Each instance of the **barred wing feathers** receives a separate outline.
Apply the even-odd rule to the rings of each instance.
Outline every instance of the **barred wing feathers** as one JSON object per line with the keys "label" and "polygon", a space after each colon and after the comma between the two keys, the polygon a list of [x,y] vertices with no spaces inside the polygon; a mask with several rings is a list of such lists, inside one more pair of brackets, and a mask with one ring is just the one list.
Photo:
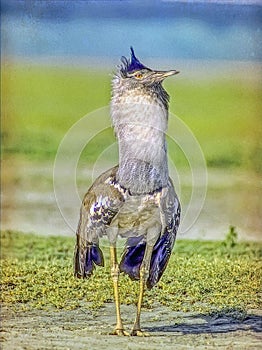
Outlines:
{"label": "barred wing feathers", "polygon": [[124,201],[124,190],[118,186],[112,185],[118,167],[116,166],[99,176],[95,181],[86,194],[83,200],[80,213],[80,218],[77,233],[77,241],[75,249],[74,265],[75,269],[75,275],[78,277],[89,277],[93,272],[95,265],[103,266],[104,264],[103,254],[99,246],[99,238],[106,233],[106,229],[110,224],[115,216],[116,216]]}

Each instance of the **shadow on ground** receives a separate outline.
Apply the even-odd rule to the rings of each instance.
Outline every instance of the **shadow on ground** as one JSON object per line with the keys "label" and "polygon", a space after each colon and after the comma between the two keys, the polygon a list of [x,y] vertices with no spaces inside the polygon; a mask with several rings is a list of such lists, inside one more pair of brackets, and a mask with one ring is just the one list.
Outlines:
{"label": "shadow on ground", "polygon": [[230,317],[226,315],[221,314],[218,316],[213,316],[213,317],[202,315],[194,315],[190,316],[184,315],[182,322],[180,324],[174,323],[176,324],[164,325],[160,326],[146,327],[146,330],[152,334],[161,332],[162,333],[168,333],[181,332],[184,334],[190,334],[213,333],[222,333],[238,331],[243,331],[250,330],[254,332],[262,332],[262,316],[254,315],[247,315],[244,319],[240,320]]}

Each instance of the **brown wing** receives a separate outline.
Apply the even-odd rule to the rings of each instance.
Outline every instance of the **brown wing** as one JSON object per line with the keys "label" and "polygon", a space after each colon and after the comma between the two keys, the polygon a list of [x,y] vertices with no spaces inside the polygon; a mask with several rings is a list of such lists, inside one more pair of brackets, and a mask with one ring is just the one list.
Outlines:
{"label": "brown wing", "polygon": [[163,197],[161,203],[161,211],[164,216],[165,224],[165,229],[163,233],[159,238],[157,243],[155,244],[154,249],[152,256],[151,261],[149,276],[147,283],[147,287],[150,289],[158,282],[164,272],[166,268],[175,242],[177,231],[179,226],[180,220],[181,209],[179,200],[177,196],[171,179],[169,179],[167,195]]}
{"label": "brown wing", "polygon": [[125,190],[115,183],[115,175],[118,168],[117,166],[111,169],[110,169],[98,177],[89,189],[84,198],[81,206],[79,223],[76,234],[77,235],[77,239],[75,251],[75,275],[79,277],[87,277],[91,275],[94,268],[94,264],[99,265],[103,265],[103,255],[99,247],[99,237],[106,233],[106,229],[120,209],[124,202]]}

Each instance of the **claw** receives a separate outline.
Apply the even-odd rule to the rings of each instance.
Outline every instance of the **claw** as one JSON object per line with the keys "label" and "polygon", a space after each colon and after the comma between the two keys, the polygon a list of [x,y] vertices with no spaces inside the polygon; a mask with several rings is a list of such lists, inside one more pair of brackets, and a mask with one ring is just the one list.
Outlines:
{"label": "claw", "polygon": [[131,335],[132,336],[147,337],[151,336],[150,335],[150,334],[139,329],[140,330],[134,330],[136,329],[132,330]]}
{"label": "claw", "polygon": [[112,330],[114,331],[109,334],[111,335],[126,336],[130,336],[130,334],[123,329],[114,329],[116,330]]}

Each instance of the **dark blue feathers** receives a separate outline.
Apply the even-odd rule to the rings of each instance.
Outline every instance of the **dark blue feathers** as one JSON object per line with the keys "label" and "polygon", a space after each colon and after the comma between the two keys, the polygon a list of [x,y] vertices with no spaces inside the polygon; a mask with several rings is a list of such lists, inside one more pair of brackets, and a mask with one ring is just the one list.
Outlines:
{"label": "dark blue feathers", "polygon": [[145,66],[137,59],[135,55],[134,50],[132,47],[130,47],[131,51],[131,59],[129,60],[125,57],[123,56],[121,60],[123,64],[120,69],[121,73],[125,75],[128,73],[132,73],[132,72],[144,69],[146,69],[150,70],[149,68]]}
{"label": "dark blue feathers", "polygon": [[98,246],[99,245],[93,244],[91,247],[91,259],[96,265],[100,266],[104,266],[103,254],[101,250]]}
{"label": "dark blue feathers", "polygon": [[150,289],[158,282],[165,270],[171,254],[174,243],[174,239],[170,233],[166,231],[158,240],[154,248],[151,260],[150,270],[149,277],[147,281],[147,285],[148,289]]}
{"label": "dark blue feathers", "polygon": [[101,250],[98,245],[94,244],[87,246],[86,255],[86,259],[84,267],[85,271],[84,272],[87,276],[92,274],[95,267],[95,265],[102,266],[104,266],[104,263],[103,254]]}
{"label": "dark blue feathers", "polygon": [[[174,237],[170,232],[166,231],[158,240],[155,244],[151,259],[150,269],[149,273],[149,277],[147,281],[147,288],[150,289],[158,282],[164,272],[171,254],[172,249],[174,244]],[[134,238],[130,238],[127,243],[127,247],[122,257],[120,265],[120,271],[126,273],[133,280],[139,279],[140,277],[139,273],[141,264],[144,256],[146,244],[143,240],[143,236],[141,236],[136,239],[138,241],[134,242]]]}
{"label": "dark blue feathers", "polygon": [[143,236],[138,236],[140,237],[132,237],[128,239],[127,243],[127,247],[125,250],[120,263],[119,267],[121,272],[123,272],[129,275],[129,277],[133,280],[139,279],[140,272],[140,268],[144,255],[145,251],[145,247],[146,245],[144,240],[143,242]]}
{"label": "dark blue feathers", "polygon": [[[104,266],[104,261],[103,254],[101,250],[97,244],[88,244],[84,251],[80,252],[79,248],[76,249],[75,254],[75,275],[78,277],[88,277],[92,275],[94,268],[95,270],[95,265],[102,266]],[[81,257],[83,253],[84,258],[83,265],[81,262]]]}

